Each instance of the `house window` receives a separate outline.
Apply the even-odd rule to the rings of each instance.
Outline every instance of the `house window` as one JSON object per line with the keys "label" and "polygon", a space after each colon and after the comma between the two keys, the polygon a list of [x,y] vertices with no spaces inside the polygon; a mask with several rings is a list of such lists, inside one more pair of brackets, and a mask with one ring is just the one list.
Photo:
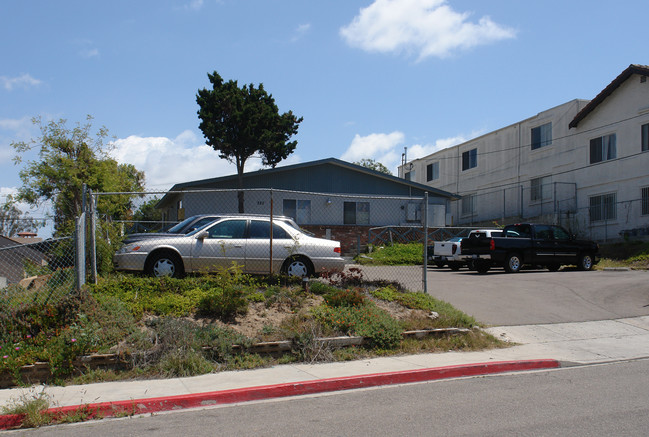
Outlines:
{"label": "house window", "polygon": [[592,164],[616,158],[616,134],[612,134],[596,138],[590,140],[590,163]]}
{"label": "house window", "polygon": [[410,172],[405,173],[404,178],[408,181],[414,181],[415,179],[415,170],[408,171]]}
{"label": "house window", "polygon": [[549,191],[550,177],[545,177],[535,178],[531,180],[530,202],[540,201],[549,197]]}
{"label": "house window", "polygon": [[645,187],[641,189],[642,195],[642,215],[649,215],[649,187]]}
{"label": "house window", "polygon": [[466,195],[462,197],[461,202],[461,212],[462,216],[474,215],[475,211],[475,196],[476,195],[472,194],[470,195]]}
{"label": "house window", "polygon": [[344,202],[344,224],[352,224],[365,225],[369,224],[369,220],[370,206],[369,202]]}
{"label": "house window", "polygon": [[641,126],[641,150],[644,151],[649,151],[649,124],[645,124]]}
{"label": "house window", "polygon": [[592,222],[616,219],[616,193],[612,193],[603,195],[593,196],[589,198],[589,213],[590,221]]}
{"label": "house window", "polygon": [[301,224],[307,224],[311,223],[311,200],[283,199],[283,215],[290,217],[294,219],[296,223]]}
{"label": "house window", "polygon": [[547,146],[552,144],[552,122],[531,129],[531,136],[532,140],[531,145],[531,149],[534,150]]}
{"label": "house window", "polygon": [[472,149],[470,150],[462,153],[462,170],[464,171],[472,168],[477,167],[477,149]]}
{"label": "house window", "polygon": [[431,181],[434,180],[439,179],[439,162],[433,162],[435,163],[428,164],[427,167],[427,181]]}

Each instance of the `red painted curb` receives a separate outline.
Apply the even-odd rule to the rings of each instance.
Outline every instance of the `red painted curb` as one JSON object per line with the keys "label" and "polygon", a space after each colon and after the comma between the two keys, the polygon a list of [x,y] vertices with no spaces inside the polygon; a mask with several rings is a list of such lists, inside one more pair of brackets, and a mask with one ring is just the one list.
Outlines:
{"label": "red painted curb", "polygon": [[[561,366],[558,361],[549,359],[535,360],[507,361],[461,365],[344,377],[227,390],[195,394],[173,396],[62,407],[49,409],[44,413],[57,417],[81,414],[88,419],[125,415],[142,414],[181,409],[300,395],[415,382],[518,371],[557,368]],[[0,417],[0,429],[18,428],[22,423],[23,415],[6,415]]]}

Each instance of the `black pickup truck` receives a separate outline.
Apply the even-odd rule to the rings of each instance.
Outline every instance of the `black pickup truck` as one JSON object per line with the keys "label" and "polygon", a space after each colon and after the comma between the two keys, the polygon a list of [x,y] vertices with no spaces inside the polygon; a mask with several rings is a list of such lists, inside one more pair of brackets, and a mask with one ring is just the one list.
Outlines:
{"label": "black pickup truck", "polygon": [[581,270],[590,270],[599,260],[599,247],[595,242],[577,239],[563,228],[555,225],[535,224],[524,223],[506,226],[501,237],[486,238],[478,236],[463,239],[461,243],[461,250],[462,256],[467,262],[471,261],[478,273],[485,273],[493,266],[501,266],[508,272],[518,272],[525,265],[534,265],[543,266],[551,271],[556,271],[563,265],[575,265]]}

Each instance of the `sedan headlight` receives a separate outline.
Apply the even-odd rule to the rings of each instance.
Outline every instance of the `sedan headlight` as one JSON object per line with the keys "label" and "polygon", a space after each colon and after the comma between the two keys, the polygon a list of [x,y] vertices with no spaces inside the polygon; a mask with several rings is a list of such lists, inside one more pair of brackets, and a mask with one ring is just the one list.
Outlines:
{"label": "sedan headlight", "polygon": [[127,244],[119,249],[116,254],[122,254],[139,251],[138,250],[142,247],[140,245],[134,244]]}

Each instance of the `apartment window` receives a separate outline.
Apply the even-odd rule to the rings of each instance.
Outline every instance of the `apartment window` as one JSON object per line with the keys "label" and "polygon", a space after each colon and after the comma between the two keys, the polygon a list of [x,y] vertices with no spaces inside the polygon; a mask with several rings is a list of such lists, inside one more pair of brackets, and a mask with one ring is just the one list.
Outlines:
{"label": "apartment window", "polygon": [[530,202],[540,201],[549,197],[550,197],[550,177],[546,176],[546,177],[535,178],[531,180]]}
{"label": "apartment window", "polygon": [[531,149],[534,150],[547,146],[552,144],[552,122],[545,124],[531,129],[531,136],[532,140],[531,145]]}
{"label": "apartment window", "polygon": [[645,124],[641,126],[641,150],[644,151],[649,151],[649,124]]}
{"label": "apartment window", "polygon": [[439,162],[433,162],[435,163],[428,164],[427,167],[427,181],[431,181],[434,180],[439,179]]}
{"label": "apartment window", "polygon": [[404,175],[405,180],[412,181],[416,180],[415,179],[415,170],[412,170],[408,172]]}
{"label": "apartment window", "polygon": [[616,158],[616,134],[612,134],[596,138],[590,140],[590,163],[592,164]]}
{"label": "apartment window", "polygon": [[462,153],[462,170],[464,171],[473,168],[477,167],[477,149],[472,149]]}
{"label": "apartment window", "polygon": [[370,206],[369,202],[344,202],[344,224],[354,224],[365,225],[369,224],[369,218]]}
{"label": "apartment window", "polygon": [[283,199],[283,215],[290,217],[294,219],[296,223],[301,224],[306,224],[311,223],[311,200]]}
{"label": "apartment window", "polygon": [[649,187],[645,187],[641,189],[642,197],[642,215],[649,215]]}
{"label": "apartment window", "polygon": [[475,211],[475,196],[476,195],[472,194],[470,195],[466,195],[462,197],[461,202],[461,212],[462,216],[474,215]]}
{"label": "apartment window", "polygon": [[593,196],[589,198],[589,213],[590,221],[592,222],[616,219],[616,193],[612,193],[603,195]]}

